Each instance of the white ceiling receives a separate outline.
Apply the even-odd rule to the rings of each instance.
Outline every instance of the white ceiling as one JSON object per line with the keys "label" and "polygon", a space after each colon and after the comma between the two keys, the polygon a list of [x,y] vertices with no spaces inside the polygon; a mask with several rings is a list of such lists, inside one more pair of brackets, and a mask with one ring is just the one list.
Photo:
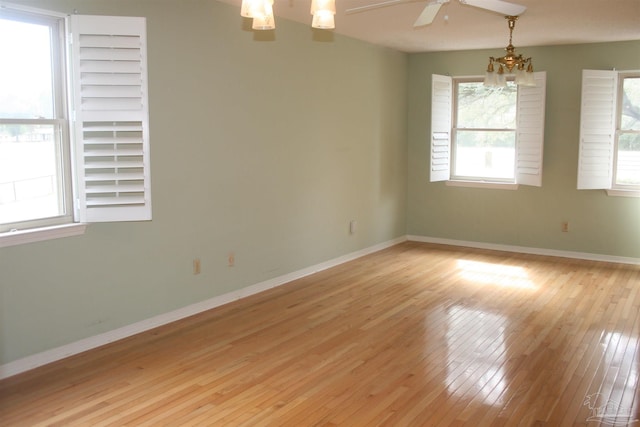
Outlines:
{"label": "white ceiling", "polygon": [[[413,24],[429,0],[410,0],[406,2],[357,13],[344,13],[348,9],[381,2],[386,0],[336,0],[336,29],[331,31],[375,44],[409,53],[505,47],[508,43],[508,24],[502,15],[452,0],[442,6],[433,23],[425,27],[414,28]],[[640,0],[516,0],[512,2],[528,7],[516,23],[512,42],[516,47],[635,40],[640,40]],[[311,0],[275,0],[276,30],[279,19],[287,19],[311,25],[311,18],[309,11]],[[219,0],[238,7],[238,20],[244,19],[239,16],[241,0]]]}

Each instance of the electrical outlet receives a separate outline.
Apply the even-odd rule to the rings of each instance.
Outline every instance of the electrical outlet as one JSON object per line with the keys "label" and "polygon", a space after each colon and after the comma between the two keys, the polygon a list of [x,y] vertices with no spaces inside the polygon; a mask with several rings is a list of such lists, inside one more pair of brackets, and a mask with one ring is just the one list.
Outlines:
{"label": "electrical outlet", "polygon": [[349,224],[349,234],[355,234],[357,229],[357,221],[355,220],[351,220]]}
{"label": "electrical outlet", "polygon": [[196,275],[200,274],[201,272],[201,262],[199,258],[195,258],[193,261],[193,274]]}
{"label": "electrical outlet", "polygon": [[561,227],[561,231],[564,232],[569,232],[569,222],[567,221],[563,222],[562,221]]}
{"label": "electrical outlet", "polygon": [[232,252],[231,251],[228,255],[228,266],[230,267],[234,267],[235,263],[235,254]]}

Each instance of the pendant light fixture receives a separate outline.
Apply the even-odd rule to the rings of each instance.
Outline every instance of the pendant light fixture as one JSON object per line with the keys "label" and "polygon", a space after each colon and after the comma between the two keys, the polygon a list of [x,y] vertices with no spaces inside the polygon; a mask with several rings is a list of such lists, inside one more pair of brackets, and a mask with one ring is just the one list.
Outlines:
{"label": "pendant light fixture", "polygon": [[244,17],[253,19],[252,28],[255,30],[270,30],[275,29],[275,20],[273,12],[273,0],[242,0],[241,7],[241,16]]}
{"label": "pendant light fixture", "polygon": [[312,23],[312,28],[325,29],[335,29],[335,16],[336,12],[335,5],[335,0],[312,0],[310,12],[313,16]]}
{"label": "pendant light fixture", "polygon": [[[506,78],[505,73],[511,73],[515,71],[515,83],[519,85],[530,86],[534,86],[535,82],[533,76],[532,58],[525,58],[520,54],[516,55],[515,48],[512,43],[512,34],[518,16],[504,16],[508,20],[509,34],[509,45],[505,48],[507,55],[498,58],[490,57],[489,62],[485,76],[484,83],[487,86],[502,87],[506,86]],[[498,66],[498,70],[495,71],[494,63]]]}
{"label": "pendant light fixture", "polygon": [[[273,6],[274,0],[242,0],[240,13],[242,17],[253,19],[252,29],[257,30],[268,30],[275,29],[275,21],[273,11]],[[310,12],[312,16],[312,27],[319,29],[335,29],[335,15],[336,13],[335,0],[312,0],[311,5]]]}

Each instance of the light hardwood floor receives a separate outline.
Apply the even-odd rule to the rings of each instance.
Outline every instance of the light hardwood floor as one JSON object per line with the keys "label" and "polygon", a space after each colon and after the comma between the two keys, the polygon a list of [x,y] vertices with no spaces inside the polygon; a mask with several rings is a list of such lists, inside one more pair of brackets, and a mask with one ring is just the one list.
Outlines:
{"label": "light hardwood floor", "polygon": [[640,425],[639,371],[640,367],[640,267],[486,251],[408,242],[207,312],[0,382],[0,426],[40,425],[81,426],[117,425],[236,426],[579,426]]}

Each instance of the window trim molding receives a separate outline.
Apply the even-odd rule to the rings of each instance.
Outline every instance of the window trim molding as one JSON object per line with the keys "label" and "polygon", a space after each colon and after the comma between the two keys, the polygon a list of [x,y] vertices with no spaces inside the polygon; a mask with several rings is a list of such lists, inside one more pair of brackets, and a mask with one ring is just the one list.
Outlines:
{"label": "window trim molding", "polygon": [[71,223],[60,225],[22,230],[8,231],[10,232],[0,233],[0,248],[55,239],[81,235],[85,233],[87,227],[87,223]]}
{"label": "window trim molding", "polygon": [[516,190],[519,188],[519,184],[511,182],[484,181],[480,181],[460,180],[454,179],[456,180],[448,180],[444,182],[446,186],[456,187],[479,188],[489,189],[510,190]]}
{"label": "window trim molding", "polygon": [[623,197],[640,198],[640,191],[634,190],[625,190],[617,188],[614,188],[610,189],[605,189],[606,192],[608,196],[621,197]]}
{"label": "window trim molding", "polygon": [[34,7],[19,4],[10,2],[0,1],[0,8],[7,11],[16,11],[30,13],[38,15],[44,15],[56,18],[65,18],[69,16],[69,14],[53,10]]}

